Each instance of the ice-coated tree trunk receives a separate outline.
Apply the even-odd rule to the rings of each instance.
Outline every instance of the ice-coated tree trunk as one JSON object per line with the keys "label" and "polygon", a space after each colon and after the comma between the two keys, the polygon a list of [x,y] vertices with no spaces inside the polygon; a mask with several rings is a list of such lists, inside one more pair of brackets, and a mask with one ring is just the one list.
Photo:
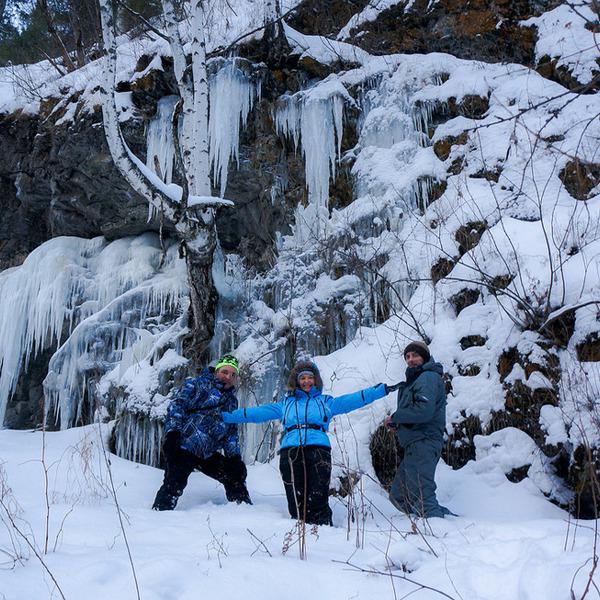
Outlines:
{"label": "ice-coated tree trunk", "polygon": [[[213,335],[216,304],[216,293],[212,279],[212,265],[216,239],[213,206],[226,202],[216,198],[212,199],[209,175],[208,130],[208,89],[204,29],[204,0],[195,0],[192,9],[192,37],[191,41],[192,69],[188,69],[179,27],[179,20],[173,0],[162,0],[164,18],[174,62],[174,69],[182,105],[182,124],[178,147],[180,151],[179,165],[186,183],[180,200],[173,198],[157,177],[153,177],[127,146],[120,130],[114,97],[117,50],[115,31],[114,0],[99,0],[103,37],[107,54],[106,81],[103,93],[103,118],[106,137],[113,160],[121,173],[132,186],[174,223],[186,261],[190,293],[190,318],[191,342],[188,346],[188,353],[194,358],[201,359]],[[205,198],[201,208],[188,208],[188,192],[190,197]]]}
{"label": "ice-coated tree trunk", "polygon": [[281,12],[279,0],[265,0],[264,7],[264,22],[266,26],[273,22],[281,16]]}
{"label": "ice-coated tree trunk", "polygon": [[284,64],[291,51],[283,27],[281,16],[280,0],[265,0],[264,9],[264,33],[262,42],[265,47],[265,54],[267,57],[267,64],[272,68],[276,68],[281,65]]}

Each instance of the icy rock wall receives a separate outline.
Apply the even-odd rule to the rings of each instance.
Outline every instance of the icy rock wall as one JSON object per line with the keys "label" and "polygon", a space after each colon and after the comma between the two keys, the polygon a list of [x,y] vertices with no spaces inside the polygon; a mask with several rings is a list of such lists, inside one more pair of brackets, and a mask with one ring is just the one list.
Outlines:
{"label": "icy rock wall", "polygon": [[98,386],[102,388],[102,377],[117,367],[123,372],[151,356],[158,342],[173,323],[165,323],[166,315],[179,315],[186,306],[187,288],[184,263],[178,258],[175,246],[167,248],[164,257],[157,235],[145,234],[136,238],[126,238],[109,243],[104,239],[54,238],[33,251],[22,266],[2,272],[0,279],[1,310],[0,315],[0,422],[4,421],[7,406],[21,370],[26,369],[29,359],[55,342],[59,347],[51,359],[45,383],[46,411],[59,421],[61,428],[88,421],[98,408]]}
{"label": "icy rock wall", "polygon": [[[374,383],[373,373],[385,373],[385,380],[402,379],[402,348],[410,338],[428,338],[435,356],[444,364],[451,389],[448,406],[448,461],[458,467],[477,456],[476,448],[488,443],[475,436],[518,427],[545,456],[528,464],[510,464],[509,478],[528,476],[541,491],[563,505],[573,497],[564,484],[575,488],[586,468],[554,470],[576,458],[568,448],[581,447],[581,439],[597,444],[594,364],[578,363],[576,354],[594,361],[594,352],[581,349],[592,344],[598,328],[597,307],[585,304],[598,297],[598,219],[594,192],[585,204],[570,196],[560,180],[568,152],[592,163],[594,159],[593,143],[586,132],[598,124],[579,120],[576,114],[596,114],[597,98],[575,97],[565,106],[547,106],[519,115],[518,111],[551,96],[562,97],[560,88],[515,65],[488,66],[447,56],[391,58],[385,68],[342,73],[327,80],[354,91],[362,84],[366,91],[353,100],[362,106],[357,145],[341,158],[353,163],[355,201],[326,215],[326,227],[315,228],[316,212],[294,225],[294,234],[280,238],[277,259],[272,271],[253,280],[240,327],[239,350],[252,346],[252,359],[282,346],[287,368],[298,356],[314,355],[335,383],[335,391],[349,391],[340,379],[341,372],[359,374],[360,384]],[[335,429],[350,458],[363,447],[352,438],[367,439],[390,405],[381,404]],[[281,110],[282,129],[302,144],[299,114],[311,93],[322,93],[319,83]],[[562,306],[571,311],[572,326],[554,336],[542,323]],[[549,143],[531,144],[531,133],[543,126]],[[514,122],[506,123],[507,106],[515,113]],[[334,124],[321,135],[336,137]],[[368,332],[359,325],[384,324]],[[369,457],[361,456],[362,469]],[[509,434],[494,437],[508,441]]]}

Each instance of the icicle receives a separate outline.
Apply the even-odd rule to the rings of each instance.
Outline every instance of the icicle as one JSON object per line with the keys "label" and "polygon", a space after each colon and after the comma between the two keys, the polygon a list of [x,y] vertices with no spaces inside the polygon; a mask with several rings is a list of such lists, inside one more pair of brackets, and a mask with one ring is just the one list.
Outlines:
{"label": "icicle", "polygon": [[286,98],[275,114],[275,123],[277,131],[293,140],[296,150],[301,146],[305,162],[305,173],[309,202],[319,207],[327,207],[329,196],[329,177],[335,178],[337,163],[340,159],[343,128],[344,99],[338,94],[327,97],[313,98],[307,94]]}
{"label": "icicle", "polygon": [[[173,133],[173,125],[172,121],[174,108],[180,97],[173,95],[161,98],[157,104],[157,111],[155,116],[148,125],[146,138],[147,146],[146,165],[160,176],[163,181],[168,184],[172,182],[174,154]],[[156,216],[156,210],[150,202],[148,220]]]}
{"label": "icicle", "polygon": [[236,67],[234,62],[230,62],[220,69],[209,81],[210,106],[209,125],[209,143],[210,161],[213,173],[213,181],[215,185],[220,185],[220,195],[224,196],[227,180],[228,168],[230,160],[239,161],[239,149],[240,127],[245,125],[255,99],[260,97],[260,83],[257,87],[241,70]]}
{"label": "icicle", "polygon": [[124,413],[115,426],[115,447],[117,455],[133,461],[155,466],[159,466],[160,458],[160,441],[162,437],[162,425],[158,420],[149,418],[145,415],[141,415],[129,413]]}
{"label": "icicle", "polygon": [[[172,95],[161,98],[158,102],[156,116],[150,121],[147,131],[147,154],[146,165],[160,176],[165,183],[171,183],[172,179],[174,154],[173,135],[173,126],[172,121],[174,109],[179,97]],[[161,172],[156,169],[156,161]]]}

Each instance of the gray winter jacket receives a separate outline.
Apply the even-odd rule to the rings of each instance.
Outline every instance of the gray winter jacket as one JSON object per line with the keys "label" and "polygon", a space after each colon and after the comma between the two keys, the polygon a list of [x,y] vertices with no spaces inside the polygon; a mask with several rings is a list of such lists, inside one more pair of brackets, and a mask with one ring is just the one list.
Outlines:
{"label": "gray winter jacket", "polygon": [[397,426],[397,436],[401,446],[405,447],[418,440],[427,439],[438,442],[442,445],[446,419],[446,396],[444,383],[442,379],[443,368],[441,364],[434,361],[433,357],[421,367],[406,369],[407,382],[399,388],[397,410],[392,416],[392,420]]}

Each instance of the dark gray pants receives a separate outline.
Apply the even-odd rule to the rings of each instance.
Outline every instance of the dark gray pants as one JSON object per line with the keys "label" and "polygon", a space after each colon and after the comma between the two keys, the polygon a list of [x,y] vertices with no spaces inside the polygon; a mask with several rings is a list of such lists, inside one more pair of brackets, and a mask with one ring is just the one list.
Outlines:
{"label": "dark gray pants", "polygon": [[451,511],[439,504],[436,497],[435,470],[441,455],[442,444],[432,440],[425,439],[413,442],[404,448],[404,457],[398,468],[390,490],[390,499],[396,507],[407,513],[423,517],[443,517]]}

